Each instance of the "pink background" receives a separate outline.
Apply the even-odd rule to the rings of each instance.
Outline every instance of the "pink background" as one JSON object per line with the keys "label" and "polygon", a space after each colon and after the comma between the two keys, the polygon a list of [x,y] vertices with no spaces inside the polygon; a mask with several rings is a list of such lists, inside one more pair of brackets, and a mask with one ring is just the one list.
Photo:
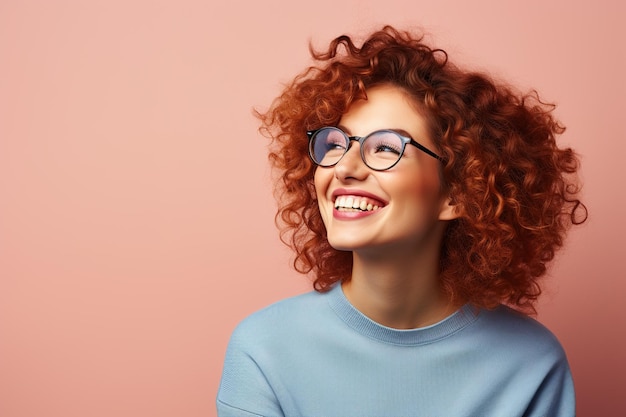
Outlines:
{"label": "pink background", "polygon": [[246,315],[276,300],[308,290],[308,280],[290,270],[290,253],[280,244],[273,223],[274,205],[266,160],[266,141],[258,135],[251,107],[265,108],[284,83],[308,64],[307,42],[323,47],[333,36],[372,28],[384,23],[424,27],[454,60],[489,70],[524,88],[536,87],[546,99],[559,103],[557,115],[569,127],[561,141],[576,148],[583,157],[584,196],[591,214],[588,224],[574,230],[551,272],[538,317],[558,335],[568,354],[576,381],[579,416],[626,416],[625,375],[626,324],[622,293],[626,290],[623,207],[624,187],[626,64],[624,9],[617,0],[583,1],[357,1],[319,0],[303,3],[273,0],[256,2],[168,1],[0,1],[0,417],[62,416],[212,416],[225,347],[233,327]]}

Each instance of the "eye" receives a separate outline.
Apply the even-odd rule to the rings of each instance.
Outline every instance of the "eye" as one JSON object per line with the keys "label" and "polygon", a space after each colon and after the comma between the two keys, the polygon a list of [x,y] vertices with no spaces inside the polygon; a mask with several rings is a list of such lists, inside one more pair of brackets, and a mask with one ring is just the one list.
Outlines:
{"label": "eye", "polygon": [[402,139],[394,133],[389,131],[380,131],[382,132],[377,132],[368,137],[366,141],[366,149],[369,154],[381,156],[386,154],[398,156],[402,153],[403,145]]}
{"label": "eye", "polygon": [[345,141],[341,142],[337,141],[327,141],[323,143],[326,150],[326,151],[339,150],[346,150]]}
{"label": "eye", "polygon": [[322,133],[320,138],[326,151],[337,150],[346,150],[346,140],[344,136],[339,132],[335,130],[331,130]]}
{"label": "eye", "polygon": [[330,166],[336,163],[343,155],[346,151],[348,144],[348,140],[344,134],[339,130],[332,128],[324,128],[317,132],[310,143],[310,152],[315,162],[323,166]]}
{"label": "eye", "polygon": [[384,152],[390,152],[399,155],[402,149],[398,147],[397,144],[389,143],[378,143],[374,150],[375,153]]}

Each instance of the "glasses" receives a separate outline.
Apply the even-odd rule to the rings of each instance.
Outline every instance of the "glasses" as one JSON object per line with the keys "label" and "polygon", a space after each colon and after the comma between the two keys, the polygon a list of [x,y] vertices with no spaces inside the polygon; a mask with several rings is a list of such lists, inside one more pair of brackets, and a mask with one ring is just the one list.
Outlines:
{"label": "glasses", "polygon": [[388,170],[397,164],[401,158],[407,144],[411,144],[435,159],[442,161],[442,157],[417,142],[411,138],[403,136],[392,130],[379,130],[371,133],[364,137],[350,136],[337,127],[323,127],[317,130],[306,132],[309,139],[309,155],[314,163],[322,167],[331,167],[337,164],[347,152],[351,141],[357,141],[360,145],[360,154],[363,161],[370,169],[378,171]]}

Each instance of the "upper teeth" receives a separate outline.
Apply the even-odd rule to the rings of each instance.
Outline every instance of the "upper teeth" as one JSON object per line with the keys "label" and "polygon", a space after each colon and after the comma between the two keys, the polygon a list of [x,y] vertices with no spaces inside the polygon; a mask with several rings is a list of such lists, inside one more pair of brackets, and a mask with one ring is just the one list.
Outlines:
{"label": "upper teeth", "polygon": [[342,209],[354,209],[358,210],[367,211],[378,210],[380,207],[376,204],[369,201],[366,198],[357,196],[338,196],[335,202],[335,208]]}

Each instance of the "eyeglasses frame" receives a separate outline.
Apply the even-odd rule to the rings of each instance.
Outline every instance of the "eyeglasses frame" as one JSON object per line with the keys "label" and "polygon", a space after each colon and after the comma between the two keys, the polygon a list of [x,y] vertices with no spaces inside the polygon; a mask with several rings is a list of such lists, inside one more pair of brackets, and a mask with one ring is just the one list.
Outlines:
{"label": "eyeglasses frame", "polygon": [[[341,161],[341,160],[349,150],[350,146],[350,142],[355,141],[360,144],[360,155],[363,162],[370,169],[377,171],[383,171],[391,169],[399,162],[403,155],[407,144],[411,144],[428,155],[442,162],[443,158],[413,139],[390,129],[383,129],[372,132],[365,136],[350,136],[341,129],[333,126],[324,126],[324,127],[306,132],[309,142],[309,157],[316,165],[327,168],[332,167]],[[397,161],[387,168],[379,169],[371,167],[365,160],[363,153],[363,142],[369,137],[380,132],[387,132],[395,134],[402,139],[402,149],[398,158]],[[320,131],[324,129],[331,129],[339,131],[348,140],[346,149],[342,156],[334,163],[329,165],[323,165],[316,162],[311,149],[312,141],[313,137]]]}

